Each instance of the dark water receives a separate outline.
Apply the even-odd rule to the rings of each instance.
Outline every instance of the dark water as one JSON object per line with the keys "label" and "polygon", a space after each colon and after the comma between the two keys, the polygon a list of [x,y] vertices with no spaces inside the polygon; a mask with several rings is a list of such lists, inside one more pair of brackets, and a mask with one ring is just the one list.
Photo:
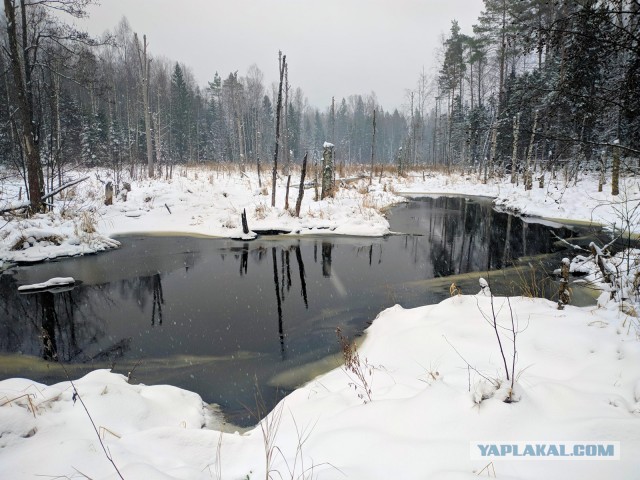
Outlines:
{"label": "dark water", "polygon": [[[205,401],[219,403],[231,422],[242,425],[255,422],[248,410],[255,410],[255,395],[258,390],[269,408],[297,382],[312,374],[306,370],[294,380],[285,380],[282,375],[338,352],[335,328],[340,325],[348,336],[358,335],[383,309],[398,303],[408,308],[448,298],[451,279],[438,279],[452,274],[465,293],[477,293],[479,273],[519,264],[535,266],[538,277],[544,277],[543,268],[555,268],[562,255],[540,256],[559,249],[548,225],[528,224],[517,218],[493,211],[488,203],[445,197],[412,202],[394,208],[390,213],[391,230],[411,233],[383,238],[274,237],[248,242],[181,237],[122,237],[122,248],[102,254],[15,268],[0,275],[0,378],[20,376],[47,383],[65,380],[63,369],[53,359],[59,358],[73,377],[100,366],[125,374],[133,369],[134,381],[148,384],[168,383],[199,392]],[[56,276],[72,276],[81,283],[71,290],[24,295],[16,293],[19,285],[37,283]],[[519,294],[520,272],[506,280],[497,275],[493,291]],[[566,229],[554,229],[559,236],[570,237],[579,234]],[[325,369],[336,365],[335,360],[323,363]]]}

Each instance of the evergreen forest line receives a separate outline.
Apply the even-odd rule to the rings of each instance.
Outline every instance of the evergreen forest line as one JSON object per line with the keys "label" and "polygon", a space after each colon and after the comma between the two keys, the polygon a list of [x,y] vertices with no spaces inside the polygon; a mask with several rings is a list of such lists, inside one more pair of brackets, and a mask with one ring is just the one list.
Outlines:
{"label": "evergreen forest line", "polygon": [[[334,144],[337,164],[396,163],[399,171],[416,166],[473,169],[485,178],[507,174],[530,189],[537,170],[563,168],[568,178],[586,168],[634,172],[640,153],[640,6],[639,0],[597,1],[593,0],[484,0],[484,9],[470,35],[465,35],[454,19],[436,60],[437,71],[430,75],[423,71],[406,94],[406,104],[387,111],[378,103],[375,93],[331,99],[323,106],[309,106],[302,88],[284,72],[279,164],[300,163],[306,151],[313,162],[319,161],[324,141]],[[277,85],[268,83],[259,67],[252,64],[244,74],[213,72],[208,85],[198,85],[188,66],[162,57],[162,52],[147,51],[147,38],[138,36],[126,19],[98,40],[66,24],[60,12],[81,18],[92,0],[4,0],[4,46],[0,61],[0,163],[22,172],[32,208],[38,208],[45,193],[62,185],[66,170],[80,166],[110,168],[119,180],[121,173],[169,174],[173,165],[196,162],[230,162],[251,165],[270,164],[274,152]]]}

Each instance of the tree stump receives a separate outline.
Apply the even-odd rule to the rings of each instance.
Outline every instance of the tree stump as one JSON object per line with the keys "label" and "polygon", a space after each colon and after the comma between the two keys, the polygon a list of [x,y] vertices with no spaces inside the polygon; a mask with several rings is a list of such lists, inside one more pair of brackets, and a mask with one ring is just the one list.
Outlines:
{"label": "tree stump", "polygon": [[127,200],[128,194],[131,190],[131,184],[127,182],[123,182],[123,185],[119,195],[120,199],[124,202],[128,201]]}
{"label": "tree stump", "polygon": [[570,260],[566,257],[562,259],[561,272],[561,277],[558,295],[558,309],[563,310],[565,305],[569,304],[570,300],[570,290],[568,286],[569,273],[570,267]]}
{"label": "tree stump", "polygon": [[245,235],[249,233],[249,229],[247,219],[246,209],[243,209],[243,211],[241,214],[241,220],[242,224],[243,232]]}
{"label": "tree stump", "polygon": [[325,141],[323,148],[322,178],[321,199],[334,196],[334,186],[333,179],[334,175],[333,154],[334,145]]}
{"label": "tree stump", "polygon": [[105,197],[104,204],[108,206],[113,204],[113,193],[114,195],[113,183],[110,181],[106,183],[105,188]]}

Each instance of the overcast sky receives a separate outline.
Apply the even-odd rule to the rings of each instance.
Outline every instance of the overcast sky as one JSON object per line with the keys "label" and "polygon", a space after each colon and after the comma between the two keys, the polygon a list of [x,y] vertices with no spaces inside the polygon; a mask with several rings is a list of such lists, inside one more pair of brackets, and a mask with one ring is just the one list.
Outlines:
{"label": "overcast sky", "polygon": [[352,94],[376,93],[379,102],[387,111],[406,103],[406,91],[415,87],[419,73],[424,69],[427,74],[436,71],[435,56],[443,34],[448,34],[452,19],[457,19],[463,31],[469,33],[482,8],[483,0],[113,0],[101,0],[101,4],[90,8],[90,19],[79,24],[95,35],[112,30],[125,15],[135,33],[147,35],[150,54],[165,56],[190,67],[198,83],[203,86],[218,72],[223,77],[236,70],[243,76],[254,62],[265,74],[265,87],[278,80],[278,49],[286,53],[289,66],[289,83],[294,87],[301,87],[311,104],[322,109],[329,105],[333,95],[337,100]]}

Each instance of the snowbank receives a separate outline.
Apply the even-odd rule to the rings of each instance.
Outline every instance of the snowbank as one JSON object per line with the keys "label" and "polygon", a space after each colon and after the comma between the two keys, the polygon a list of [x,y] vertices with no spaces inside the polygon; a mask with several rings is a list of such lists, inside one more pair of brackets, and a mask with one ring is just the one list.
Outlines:
{"label": "snowbank", "polygon": [[[317,378],[284,399],[256,428],[245,433],[220,433],[198,395],[168,386],[129,385],[124,377],[98,370],[74,382],[97,427],[103,427],[103,441],[125,479],[222,479],[266,478],[264,434],[269,440],[271,478],[372,479],[477,478],[477,474],[491,461],[498,478],[538,479],[543,478],[633,478],[640,469],[640,397],[640,349],[637,320],[608,309],[567,307],[560,312],[551,301],[523,298],[510,298],[516,335],[516,403],[503,402],[510,389],[494,331],[484,316],[491,318],[491,296],[455,296],[438,304],[407,310],[397,305],[381,313],[371,325],[358,352],[363,376],[338,368]],[[4,478],[19,480],[41,475],[73,478],[81,473],[96,480],[117,478],[79,401],[73,401],[73,388],[68,381],[48,387],[22,379],[0,381],[0,461]],[[621,442],[620,460],[543,460],[511,461],[498,458],[471,460],[470,441],[590,441]],[[512,354],[510,309],[505,298],[493,298],[508,365]],[[372,402],[362,398],[363,380],[371,390]]]}
{"label": "snowbank", "polygon": [[[241,172],[235,168],[217,169],[195,167],[187,169],[177,169],[172,180],[157,179],[130,182],[132,188],[125,201],[122,197],[114,198],[114,205],[103,206],[103,184],[95,176],[56,197],[53,212],[7,222],[0,231],[0,262],[35,262],[57,257],[88,254],[120,246],[113,236],[136,233],[193,235],[234,238],[243,238],[240,214],[246,210],[249,228],[256,231],[277,231],[303,235],[314,234],[381,236],[389,233],[389,225],[383,213],[384,208],[406,200],[392,193],[386,184],[369,186],[366,180],[345,181],[334,198],[314,202],[314,189],[306,189],[299,218],[294,215],[299,179],[292,178],[287,208],[285,208],[285,178],[278,181],[276,207],[271,207],[271,189],[260,186],[255,172]],[[0,207],[11,202],[10,198],[0,198]]]}
{"label": "snowbank", "polygon": [[598,177],[594,174],[580,174],[577,179],[567,183],[561,175],[553,180],[547,172],[544,188],[539,188],[537,181],[531,191],[525,191],[524,186],[511,184],[509,177],[489,180],[485,185],[476,175],[459,175],[429,174],[424,176],[412,176],[394,186],[396,192],[405,196],[436,195],[464,195],[493,197],[496,208],[525,216],[537,217],[570,223],[577,222],[591,223],[608,227],[627,228],[630,222],[632,232],[640,233],[640,186],[634,177],[621,179],[620,195],[612,196],[610,185],[605,185],[602,193],[598,191]]}
{"label": "snowbank", "polygon": [[[279,178],[275,206],[271,207],[271,188],[260,186],[256,172],[240,172],[236,167],[203,167],[177,168],[171,180],[160,179],[132,181],[126,201],[118,196],[110,207],[102,204],[104,185],[94,176],[55,197],[54,212],[26,219],[9,221],[0,230],[0,262],[35,262],[62,256],[81,255],[118,247],[119,243],[111,238],[116,235],[142,233],[196,235],[235,238],[243,237],[240,215],[246,210],[249,228],[254,231],[280,231],[298,235],[313,234],[380,236],[390,233],[384,210],[390,206],[406,200],[398,192],[405,196],[442,195],[488,196],[494,198],[495,207],[523,215],[568,222],[579,221],[626,228],[630,224],[633,231],[640,233],[640,186],[630,178],[622,182],[621,195],[614,197],[607,190],[598,194],[596,176],[586,174],[567,184],[563,179],[547,179],[544,189],[537,185],[530,191],[510,183],[509,179],[493,180],[484,185],[476,175],[413,174],[407,178],[392,176],[377,177],[370,187],[367,175],[342,181],[335,198],[315,202],[313,188],[306,188],[299,219],[293,213],[298,193],[298,178],[292,177],[287,209],[285,207],[285,178]],[[5,187],[4,198],[0,198],[0,206],[17,202],[19,181]],[[83,172],[76,172],[75,177],[81,177]]]}

